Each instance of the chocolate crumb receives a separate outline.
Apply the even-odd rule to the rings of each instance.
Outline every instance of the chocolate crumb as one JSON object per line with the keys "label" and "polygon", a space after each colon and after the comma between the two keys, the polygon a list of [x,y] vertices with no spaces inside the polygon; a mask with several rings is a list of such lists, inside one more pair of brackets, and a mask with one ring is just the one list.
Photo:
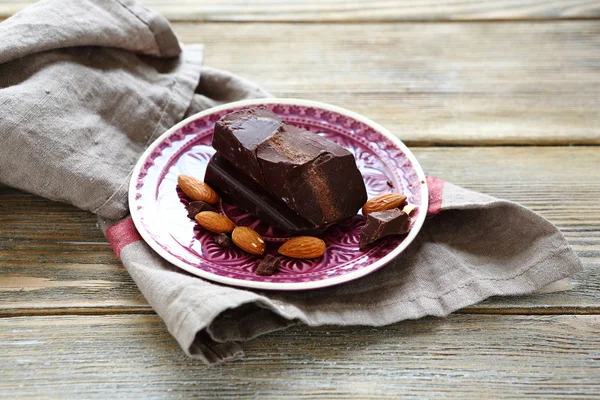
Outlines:
{"label": "chocolate crumb", "polygon": [[209,204],[203,201],[193,201],[188,204],[187,208],[188,212],[188,216],[190,219],[194,219],[197,214],[204,211],[211,211],[219,213],[217,212],[219,211]]}
{"label": "chocolate crumb", "polygon": [[229,236],[225,233],[221,233],[214,236],[214,241],[219,247],[226,248],[231,248],[232,246],[232,242]]}
{"label": "chocolate crumb", "polygon": [[257,275],[265,276],[269,276],[274,274],[278,270],[280,263],[280,259],[271,255],[267,255],[260,263],[256,271]]}
{"label": "chocolate crumb", "polygon": [[387,182],[387,184],[390,188],[394,188],[395,187],[392,181],[391,180],[387,180],[386,184]]}

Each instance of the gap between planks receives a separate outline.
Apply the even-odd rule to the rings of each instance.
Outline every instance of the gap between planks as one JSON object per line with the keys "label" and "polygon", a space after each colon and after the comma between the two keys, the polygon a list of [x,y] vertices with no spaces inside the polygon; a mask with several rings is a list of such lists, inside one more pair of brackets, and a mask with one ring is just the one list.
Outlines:
{"label": "gap between planks", "polygon": [[[149,307],[114,308],[90,307],[55,309],[4,309],[0,310],[0,318],[34,317],[47,316],[90,316],[113,315],[135,315],[139,314],[148,315],[156,315],[153,309]],[[568,306],[564,307],[555,307],[512,308],[481,306],[475,305],[456,311],[451,314],[470,315],[513,315],[532,316],[555,315],[600,315],[600,306],[596,307],[589,306],[577,307]]]}
{"label": "gap between planks", "polygon": [[[330,20],[325,19],[321,20],[302,20],[298,21],[294,20],[279,19],[259,20],[246,20],[208,19],[201,19],[169,18],[169,23],[179,23],[202,24],[213,23],[239,25],[240,24],[254,24],[258,23],[265,24],[290,24],[303,25],[326,24],[348,24],[352,25],[365,24],[438,24],[442,23],[447,24],[493,23],[546,23],[569,22],[594,21],[600,21],[600,17],[569,17],[567,18],[548,18],[544,19],[528,18],[516,18],[476,19],[441,19],[437,20],[419,19],[394,20],[378,19],[360,20],[362,19]],[[11,17],[11,15],[0,15],[0,22],[1,22]]]}
{"label": "gap between planks", "polygon": [[[521,0],[517,1],[503,0],[491,2],[483,0],[456,0],[426,1],[420,0],[372,1],[366,2],[358,0],[274,0],[259,2],[251,2],[240,0],[139,0],[143,5],[163,15],[172,21],[199,22],[288,22],[292,23],[329,22],[359,23],[366,22],[446,22],[493,21],[588,20],[600,17],[600,6],[588,0],[556,0],[545,2],[537,0]],[[33,3],[36,0],[0,0],[0,15],[10,15]]]}
{"label": "gap between planks", "polygon": [[[231,24],[254,24],[258,23],[265,24],[295,24],[300,25],[323,24],[349,24],[353,25],[360,24],[412,24],[416,23],[423,24],[431,24],[448,23],[452,24],[487,23],[545,23],[568,22],[591,21],[600,21],[600,17],[572,17],[570,18],[549,18],[545,19],[527,18],[519,18],[475,19],[470,20],[446,19],[433,20],[423,19],[391,20],[381,19],[376,19],[362,20],[358,19],[330,20],[325,19],[321,20],[316,19],[312,20],[288,20],[284,19],[252,20],[200,19],[169,18],[170,23],[182,23],[201,24],[208,23]],[[8,17],[0,17],[4,19]]]}

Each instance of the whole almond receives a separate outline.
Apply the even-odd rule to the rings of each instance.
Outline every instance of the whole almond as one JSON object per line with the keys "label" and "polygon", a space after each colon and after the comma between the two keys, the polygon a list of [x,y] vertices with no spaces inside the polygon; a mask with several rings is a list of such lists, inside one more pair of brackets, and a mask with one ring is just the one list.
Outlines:
{"label": "whole almond", "polygon": [[362,211],[365,216],[373,212],[378,212],[388,210],[399,207],[407,198],[405,195],[397,193],[392,193],[390,194],[386,194],[380,195],[369,200],[363,205]]}
{"label": "whole almond", "polygon": [[261,255],[264,253],[266,246],[264,241],[262,237],[255,231],[250,228],[246,227],[242,227],[238,226],[233,231],[232,236],[232,240],[236,246],[249,253],[257,255]]}
{"label": "whole almond", "polygon": [[218,234],[221,233],[229,233],[233,231],[236,227],[235,223],[225,216],[215,212],[209,211],[204,211],[199,213],[195,216],[195,220],[204,228],[210,231]]}
{"label": "whole almond", "polygon": [[308,259],[321,257],[326,252],[326,245],[324,241],[316,237],[304,236],[300,236],[291,239],[284,243],[278,250],[280,254],[291,258],[304,259]]}
{"label": "whole almond", "polygon": [[209,204],[216,204],[219,200],[219,196],[210,186],[198,179],[190,176],[184,175],[178,175],[178,184],[181,190],[189,197],[195,201],[203,201]]}

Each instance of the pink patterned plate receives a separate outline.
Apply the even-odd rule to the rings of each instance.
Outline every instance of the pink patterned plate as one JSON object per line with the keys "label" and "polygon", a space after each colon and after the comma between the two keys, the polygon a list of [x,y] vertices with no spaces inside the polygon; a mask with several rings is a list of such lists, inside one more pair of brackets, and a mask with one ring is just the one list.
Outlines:
{"label": "pink patterned plate", "polygon": [[[154,142],[141,157],[134,169],[129,192],[129,201],[132,218],[143,239],[161,256],[173,264],[199,277],[226,284],[259,289],[282,290],[301,290],[325,287],[350,281],[366,275],[380,268],[398,256],[415,238],[425,219],[428,203],[428,193],[424,174],[415,157],[403,143],[386,129],[362,116],[338,107],[316,102],[294,99],[261,99],[237,102],[213,108],[195,115],[174,126]],[[214,244],[212,236],[187,217],[186,198],[177,190],[177,176],[182,173],[203,179],[207,162],[214,153],[211,143],[214,123],[222,116],[232,111],[261,105],[267,107],[288,122],[324,136],[342,145],[353,153],[366,184],[369,197],[385,193],[400,192],[408,196],[408,202],[418,206],[413,215],[412,228],[408,235],[382,239],[363,251],[358,248],[359,231],[366,219],[360,214],[343,223],[330,227],[323,235],[327,248],[326,254],[317,260],[297,260],[284,258],[277,273],[268,277],[258,276],[254,272],[261,259],[237,249],[223,249]],[[275,229],[230,204],[222,203],[218,207],[238,225],[251,227],[264,236],[267,243],[267,253],[276,254],[278,247],[287,235]]]}

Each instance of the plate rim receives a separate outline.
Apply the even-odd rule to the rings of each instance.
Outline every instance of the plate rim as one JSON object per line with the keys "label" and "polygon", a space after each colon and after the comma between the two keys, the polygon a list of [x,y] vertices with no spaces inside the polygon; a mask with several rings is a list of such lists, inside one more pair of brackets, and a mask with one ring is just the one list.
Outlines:
{"label": "plate rim", "polygon": [[[165,260],[186,271],[203,279],[232,286],[256,289],[291,291],[308,290],[329,287],[352,281],[363,277],[383,267],[392,261],[412,244],[423,225],[426,217],[429,201],[428,194],[428,184],[425,173],[417,159],[408,147],[388,129],[364,116],[344,108],[317,101],[293,98],[261,98],[232,102],[213,107],[195,114],[179,122],[155,139],[140,156],[132,172],[129,186],[128,199],[128,205],[131,217],[137,230],[144,241]],[[344,275],[315,281],[303,282],[266,282],[252,281],[218,275],[212,273],[190,265],[175,257],[162,248],[142,226],[140,213],[134,206],[137,180],[141,170],[147,159],[160,143],[184,126],[207,115],[227,109],[258,105],[273,104],[296,105],[310,107],[316,107],[344,115],[359,121],[373,128],[384,136],[400,149],[411,162],[421,183],[421,202],[418,206],[422,211],[406,238],[395,248],[386,255],[368,266]]]}

